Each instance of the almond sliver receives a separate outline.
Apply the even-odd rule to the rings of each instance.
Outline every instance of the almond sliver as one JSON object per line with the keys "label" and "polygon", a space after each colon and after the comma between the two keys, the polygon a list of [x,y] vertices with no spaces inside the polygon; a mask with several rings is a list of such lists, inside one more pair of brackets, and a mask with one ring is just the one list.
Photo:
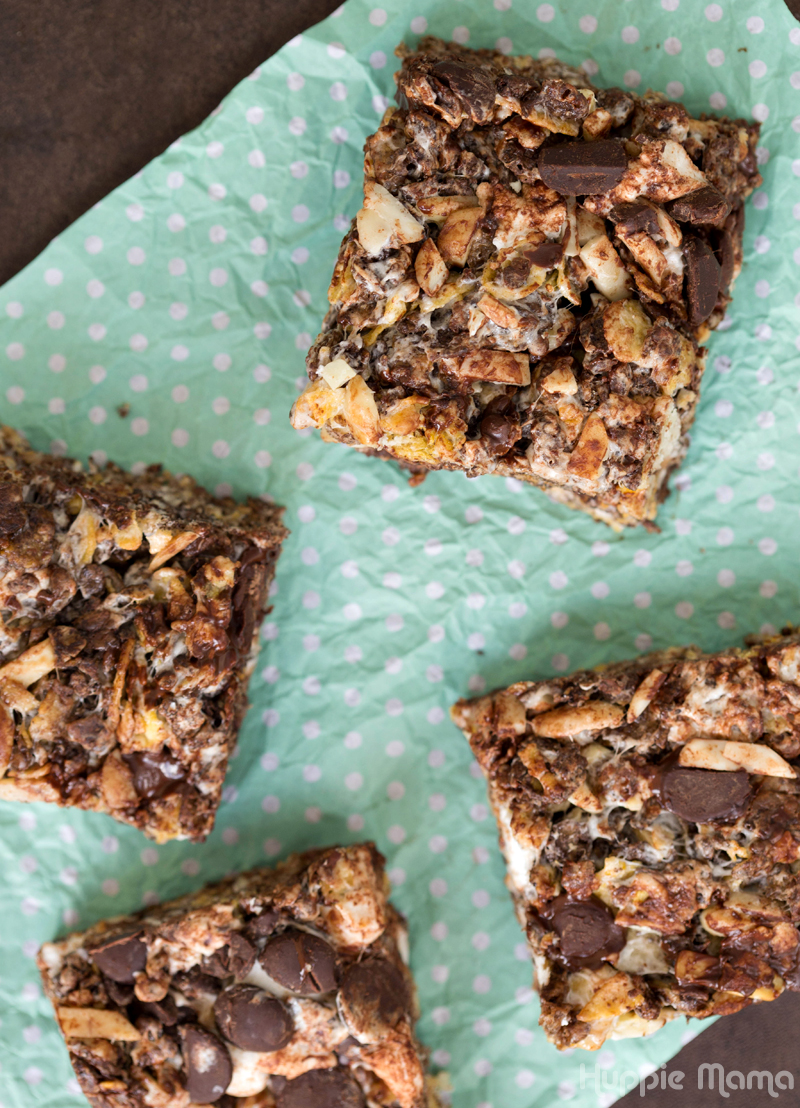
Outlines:
{"label": "almond sliver", "polygon": [[735,771],[744,769],[749,773],[765,776],[796,778],[796,771],[775,750],[763,744],[732,741],[721,739],[692,739],[681,749],[678,760],[680,766],[725,771]]}
{"label": "almond sliver", "polygon": [[727,740],[705,739],[692,739],[681,749],[678,760],[679,766],[722,771],[735,771],[742,768],[740,764],[725,756],[724,748],[728,745]]}
{"label": "almond sliver", "polygon": [[731,741],[726,741],[723,752],[725,757],[750,773],[767,776],[790,778],[796,778],[796,771],[775,751],[766,745]]}
{"label": "almond sliver", "polygon": [[58,1007],[57,1013],[62,1032],[65,1038],[98,1038],[113,1041],[138,1041],[142,1038],[139,1032],[122,1013],[114,1010],[71,1007]]}

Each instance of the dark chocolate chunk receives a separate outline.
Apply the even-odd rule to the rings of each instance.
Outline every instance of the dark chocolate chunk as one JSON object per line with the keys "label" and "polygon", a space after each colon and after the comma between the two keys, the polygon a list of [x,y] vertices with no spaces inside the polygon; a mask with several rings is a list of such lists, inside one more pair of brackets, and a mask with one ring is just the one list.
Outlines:
{"label": "dark chocolate chunk", "polygon": [[731,211],[731,204],[721,192],[711,186],[707,186],[687,194],[668,203],[665,208],[674,219],[694,225],[708,225],[721,226]]}
{"label": "dark chocolate chunk", "polygon": [[506,454],[521,437],[521,427],[519,417],[513,399],[505,394],[492,399],[487,406],[480,423],[481,436],[487,449],[493,454],[501,455]]}
{"label": "dark chocolate chunk", "polygon": [[541,177],[547,186],[564,195],[589,195],[607,192],[618,184],[627,169],[627,157],[623,143],[614,139],[604,139],[589,143],[578,141],[543,147],[540,152],[538,165]]}
{"label": "dark chocolate chunk", "polygon": [[173,978],[173,986],[189,999],[200,999],[216,995],[219,989],[219,982],[209,975],[201,971],[197,965],[187,971],[177,973]]}
{"label": "dark chocolate chunk", "polygon": [[70,741],[89,750],[103,746],[107,743],[109,735],[107,724],[99,714],[93,713],[67,724],[66,730],[67,736]]}
{"label": "dark chocolate chunk", "polygon": [[228,949],[228,958],[229,970],[237,980],[245,978],[255,964],[256,951],[252,944],[242,935],[237,932],[231,932]]}
{"label": "dark chocolate chunk", "polygon": [[180,1015],[180,1011],[173,998],[168,993],[162,1000],[151,1002],[142,1002],[141,1007],[148,1015],[152,1015],[157,1019],[165,1026],[170,1027],[176,1025],[179,1021]]}
{"label": "dark chocolate chunk", "polygon": [[273,933],[280,917],[277,912],[271,909],[266,909],[259,915],[254,917],[247,922],[245,929],[246,934],[254,941],[267,937]]}
{"label": "dark chocolate chunk", "polygon": [[289,991],[304,995],[313,995],[328,992],[337,987],[336,954],[327,942],[315,935],[295,929],[289,929],[269,940],[259,958],[260,964],[273,979]]}
{"label": "dark chocolate chunk", "polygon": [[718,771],[681,767],[676,767],[665,771],[661,786],[661,793],[666,808],[683,819],[696,823],[714,820],[736,818],[740,815],[750,796],[750,786],[748,774],[744,771]]}
{"label": "dark chocolate chunk", "polygon": [[294,1031],[293,1020],[287,1008],[276,998],[251,985],[240,984],[225,989],[215,1001],[214,1011],[218,1026],[224,1037],[243,1050],[266,1052],[280,1050],[291,1041]]}
{"label": "dark chocolate chunk", "polygon": [[204,1104],[216,1102],[223,1096],[232,1078],[233,1069],[229,1053],[223,1042],[214,1034],[196,1025],[182,1025],[179,1030],[183,1051],[184,1064],[186,1072],[186,1087],[192,1101],[198,1104]]}
{"label": "dark chocolate chunk", "polygon": [[735,253],[734,236],[727,227],[723,230],[718,249],[720,264],[720,288],[727,292],[733,279],[735,260]]}
{"label": "dark chocolate chunk", "polygon": [[201,968],[205,972],[215,977],[222,978],[233,976],[238,980],[246,977],[255,963],[256,951],[252,944],[242,935],[237,932],[231,932],[228,945],[219,949],[204,959]]}
{"label": "dark chocolate chunk", "polygon": [[88,636],[78,628],[67,626],[56,626],[50,630],[48,634],[55,653],[57,666],[62,668],[79,655],[88,641]]}
{"label": "dark chocolate chunk", "polygon": [[653,207],[641,201],[624,202],[614,206],[610,213],[610,218],[622,233],[629,234],[644,232],[651,236],[659,235],[659,225],[656,213]]}
{"label": "dark chocolate chunk", "polygon": [[447,60],[438,63],[432,67],[431,73],[449,87],[452,92],[463,102],[473,120],[477,123],[484,123],[489,120],[495,101],[495,86],[489,74],[477,67]]}
{"label": "dark chocolate chunk", "polygon": [[695,327],[706,320],[712,312],[717,301],[721,284],[721,268],[710,246],[703,240],[691,237],[684,245],[687,273],[687,293],[690,323]]}
{"label": "dark chocolate chunk", "polygon": [[561,260],[564,248],[562,243],[547,241],[524,251],[524,255],[531,264],[548,270],[557,267]]}
{"label": "dark chocolate chunk", "polygon": [[126,1007],[134,998],[134,990],[131,984],[127,984],[119,983],[108,977],[104,977],[104,985],[109,999],[118,1007]]}
{"label": "dark chocolate chunk", "polygon": [[361,1088],[349,1070],[344,1068],[311,1070],[286,1083],[280,1090],[276,1090],[276,1108],[364,1108],[366,1102]]}
{"label": "dark chocolate chunk", "polygon": [[357,1039],[350,1035],[345,1038],[335,1048],[340,1064],[345,1065],[354,1052],[357,1055],[360,1050],[361,1045]]}
{"label": "dark chocolate chunk", "polygon": [[557,910],[552,919],[552,927],[559,935],[562,954],[566,960],[589,958],[594,955],[611,953],[620,950],[624,942],[624,932],[615,922],[608,908],[598,900],[592,898],[584,901],[569,901]]}
{"label": "dark chocolate chunk", "polygon": [[395,1026],[409,1009],[409,994],[404,976],[392,963],[385,959],[373,957],[352,965],[343,973],[339,991],[339,1003],[347,1025],[355,1034],[370,1041],[375,1041]]}
{"label": "dark chocolate chunk", "polygon": [[154,799],[159,798],[174,790],[176,786],[185,776],[183,767],[166,752],[162,750],[136,752],[122,756],[133,772],[134,786],[139,796],[144,799]]}
{"label": "dark chocolate chunk", "polygon": [[134,974],[145,969],[147,954],[147,947],[141,930],[124,932],[88,948],[91,959],[106,977],[122,984],[133,984],[135,979]]}

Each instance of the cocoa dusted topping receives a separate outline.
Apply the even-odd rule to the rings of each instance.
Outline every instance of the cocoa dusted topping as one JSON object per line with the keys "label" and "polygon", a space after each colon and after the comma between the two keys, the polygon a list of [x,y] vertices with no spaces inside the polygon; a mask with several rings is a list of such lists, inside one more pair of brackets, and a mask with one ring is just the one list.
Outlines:
{"label": "cocoa dusted topping", "polygon": [[701,769],[676,767],[665,772],[661,786],[661,792],[666,808],[682,818],[695,823],[717,820],[731,820],[740,815],[751,793],[748,774],[744,771],[727,772]]}
{"label": "cocoa dusted topping", "polygon": [[227,764],[246,705],[246,685],[259,645],[257,629],[265,610],[269,585],[285,531],[280,523],[281,509],[255,498],[243,504],[212,496],[187,476],[174,477],[155,465],[133,476],[110,462],[103,467],[38,453],[13,429],[0,425],[0,546],[5,568],[0,574],[0,609],[6,612],[0,668],[13,691],[11,749],[0,743],[0,800],[41,801],[106,813],[161,842],[175,838],[202,841],[211,830],[220,800]]}
{"label": "cocoa dusted topping", "polygon": [[285,988],[300,995],[312,995],[326,993],[336,988],[337,978],[335,953],[329,944],[317,936],[297,929],[288,929],[268,941],[259,958],[260,964],[271,977]]}
{"label": "cocoa dusted topping", "polygon": [[276,1108],[365,1108],[366,1103],[363,1091],[354,1076],[347,1069],[341,1068],[312,1070],[286,1083],[276,1094]]}
{"label": "cocoa dusted topping", "polygon": [[[387,899],[386,863],[372,842],[294,854],[271,870],[261,868],[234,875],[173,901],[146,907],[132,916],[108,922],[44,945],[36,960],[82,1091],[93,1103],[98,1097],[111,1108],[142,1108],[142,1096],[153,1106],[214,1104],[221,1108],[258,1104],[264,1108],[445,1108],[426,1072],[426,1053],[415,1037],[416,993],[407,965],[407,923]],[[128,976],[131,983],[118,983],[101,970],[100,963],[119,977]],[[146,932],[149,952],[147,962],[137,953]],[[251,960],[258,949],[267,970]],[[250,965],[247,981],[234,979]]]}
{"label": "cocoa dusted topping", "polygon": [[[795,871],[800,861],[800,721],[797,674],[800,670],[800,628],[787,627],[781,635],[755,637],[745,646],[707,655],[695,647],[674,648],[546,680],[521,682],[473,700],[460,700],[451,710],[485,776],[508,867],[507,882],[530,946],[545,1033],[557,1047],[596,1050],[611,1038],[650,1033],[678,1015],[704,1018],[736,1012],[747,1004],[774,1000],[786,988],[800,990],[800,896]],[[604,355],[599,337],[586,328],[585,338]],[[614,347],[618,338],[610,331],[607,346]],[[563,390],[565,373],[554,381]]]}
{"label": "cocoa dusted topping", "polygon": [[721,287],[721,268],[711,248],[703,239],[691,238],[686,243],[684,249],[687,268],[687,284],[690,321],[695,325],[704,322],[714,310]]}
{"label": "cocoa dusted topping", "polygon": [[135,974],[144,970],[147,957],[147,948],[142,930],[131,932],[124,932],[89,948],[91,958],[105,976],[121,984],[132,984],[135,980]]}
{"label": "cocoa dusted topping", "polygon": [[222,991],[214,1005],[214,1013],[219,1029],[224,1037],[243,1050],[265,1052],[280,1050],[291,1041],[294,1031],[294,1025],[291,1014],[282,1002],[252,985],[236,985]]}
{"label": "cocoa dusted topping", "polygon": [[669,214],[676,220],[699,226],[722,226],[731,210],[731,202],[720,192],[710,185],[696,190],[670,202],[666,207]]}
{"label": "cocoa dusted topping", "polygon": [[[535,485],[553,498],[614,527],[650,526],[667,494],[668,478],[685,456],[705,368],[704,336],[722,322],[741,263],[743,201],[760,182],[754,158],[759,126],[721,117],[692,118],[684,107],[650,91],[643,96],[594,87],[586,74],[555,59],[513,58],[424,36],[414,50],[399,45],[398,100],[365,143],[364,204],[342,242],[328,293],[330,309],[306,358],[309,382],[292,407],[291,424],[377,457],[396,459],[419,482],[430,469],[460,470],[471,476],[491,474]],[[717,251],[722,270],[716,293],[711,251]],[[604,331],[604,347],[583,339]],[[570,374],[552,369],[570,359]]]}
{"label": "cocoa dusted topping", "polygon": [[542,179],[548,187],[567,196],[591,195],[609,192],[620,182],[627,168],[627,159],[623,142],[613,139],[603,139],[590,143],[562,143],[542,148],[538,160],[538,166]]}
{"label": "cocoa dusted topping", "polygon": [[179,1028],[186,1073],[186,1088],[192,1101],[198,1104],[214,1103],[224,1095],[233,1075],[233,1067],[228,1050],[217,1036],[193,1024]]}

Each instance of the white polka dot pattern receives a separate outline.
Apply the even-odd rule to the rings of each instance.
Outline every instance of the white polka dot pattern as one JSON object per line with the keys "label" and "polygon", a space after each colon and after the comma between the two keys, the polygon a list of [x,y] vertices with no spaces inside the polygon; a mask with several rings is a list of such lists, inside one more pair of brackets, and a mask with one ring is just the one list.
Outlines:
{"label": "white polka dot pattern", "polygon": [[[295,39],[233,92],[214,116],[89,212],[0,292],[0,344],[5,418],[29,434],[37,446],[137,467],[159,460],[223,493],[267,495],[286,505],[291,535],[279,566],[249,713],[227,780],[217,828],[206,845],[153,845],[102,816],[0,805],[6,902],[3,912],[0,1045],[5,1079],[65,1108],[84,1103],[69,1072],[31,962],[37,944],[61,929],[165,898],[237,869],[313,844],[372,836],[387,856],[397,904],[408,913],[424,1015],[420,1027],[435,1065],[449,1067],[458,1105],[599,1104],[593,1089],[581,1087],[578,1056],[555,1059],[537,1029],[528,958],[510,907],[480,772],[446,714],[456,696],[684,641],[719,648],[758,628],[780,627],[790,615],[800,523],[794,490],[800,459],[795,363],[800,341],[794,298],[800,261],[800,204],[792,199],[800,169],[800,34],[782,5],[674,0],[523,5],[509,0],[408,4],[360,5],[352,0],[326,22]],[[709,367],[689,458],[659,516],[660,533],[615,535],[513,481],[434,474],[416,491],[393,466],[339,451],[288,426],[287,412],[304,378],[303,358],[324,313],[326,285],[341,235],[360,204],[361,146],[392,94],[393,46],[429,31],[461,43],[561,57],[604,83],[665,89],[696,112],[723,108],[764,122],[758,158],[766,181],[750,202],[743,271],[726,330],[710,339]],[[615,1042],[610,1064],[628,1070],[658,1066],[686,1040],[677,1022],[650,1040]]]}

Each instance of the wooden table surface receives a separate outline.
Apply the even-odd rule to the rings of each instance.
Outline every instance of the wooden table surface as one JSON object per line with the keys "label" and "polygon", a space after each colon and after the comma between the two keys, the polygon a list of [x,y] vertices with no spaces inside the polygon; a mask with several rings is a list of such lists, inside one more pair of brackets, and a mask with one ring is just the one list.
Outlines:
{"label": "wooden table surface", "polygon": [[[199,124],[231,88],[291,37],[324,17],[338,5],[333,0],[163,0],[0,0],[0,284],[34,258],[56,234],[167,147],[174,139]],[[800,1104],[800,994],[786,994],[778,1000],[721,1020],[687,1046],[666,1069],[684,1072],[683,1089],[652,1089],[642,1098],[637,1089],[619,1103],[627,1108],[642,1104],[662,1108],[688,1103],[694,1108],[751,1108]],[[799,1087],[795,1092],[782,1092],[776,1101],[765,1088],[729,1094],[697,1089],[698,1068],[704,1062],[719,1062],[726,1071],[789,1070]],[[596,1056],[586,1054],[586,1079],[611,1088],[615,1069],[595,1070]]]}

